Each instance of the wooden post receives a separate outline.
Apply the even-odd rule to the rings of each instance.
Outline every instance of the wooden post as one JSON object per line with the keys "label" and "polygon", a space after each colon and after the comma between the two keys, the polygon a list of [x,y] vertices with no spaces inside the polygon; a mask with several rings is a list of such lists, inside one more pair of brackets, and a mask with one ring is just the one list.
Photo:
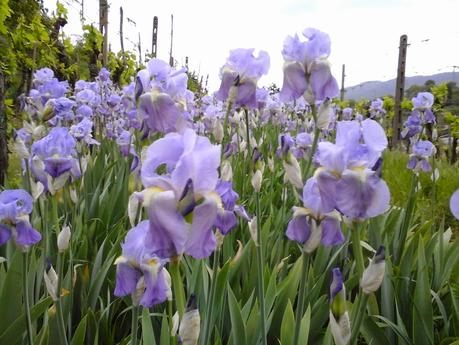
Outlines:
{"label": "wooden post", "polygon": [[173,14],[171,14],[171,30],[170,37],[171,35],[170,42],[170,60],[169,58],[170,66],[174,67],[174,61],[172,53],[173,43]]}
{"label": "wooden post", "polygon": [[139,59],[139,64],[142,64],[142,57],[141,42],[140,31],[138,34],[138,43]]}
{"label": "wooden post", "polygon": [[155,58],[157,57],[157,41],[158,23],[158,17],[156,16],[155,15],[153,19],[153,23],[152,42],[152,57]]}
{"label": "wooden post", "polygon": [[108,56],[108,5],[108,1],[106,0],[99,0],[99,30],[103,35],[102,58],[103,66],[107,66]]}
{"label": "wooden post", "polygon": [[402,101],[404,96],[405,76],[406,58],[407,48],[407,35],[402,35],[400,38],[399,53],[397,75],[395,95],[395,101],[393,123],[392,143],[392,147],[395,148],[401,138],[402,111],[401,106]]}
{"label": "wooden post", "polygon": [[123,28],[123,9],[124,8],[120,7],[120,32],[119,30],[120,38],[121,50],[123,54],[123,60],[125,59],[124,54],[124,45]]}
{"label": "wooden post", "polygon": [[345,64],[343,64],[342,67],[342,73],[341,82],[340,99],[342,101],[344,101],[345,87],[344,89],[345,73]]}

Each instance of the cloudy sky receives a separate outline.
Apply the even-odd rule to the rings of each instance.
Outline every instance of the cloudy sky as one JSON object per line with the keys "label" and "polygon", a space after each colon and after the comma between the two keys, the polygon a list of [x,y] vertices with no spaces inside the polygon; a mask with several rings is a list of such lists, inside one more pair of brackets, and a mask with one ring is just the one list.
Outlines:
{"label": "cloudy sky", "polygon": [[[151,51],[152,23],[155,14],[159,18],[158,41],[158,57],[168,61],[169,57],[171,14],[174,14],[174,35],[173,54],[178,63],[185,64],[185,55],[189,57],[189,67],[205,77],[209,73],[209,89],[216,90],[219,84],[219,70],[226,60],[230,49],[239,48],[253,48],[267,51],[271,59],[270,72],[261,81],[262,86],[275,82],[279,87],[282,83],[282,44],[287,35],[300,34],[304,28],[313,27],[328,33],[333,44],[330,59],[335,77],[340,81],[342,64],[346,64],[346,85],[351,86],[368,80],[385,80],[396,78],[399,38],[403,33],[408,35],[409,46],[407,56],[407,75],[425,75],[443,72],[451,72],[456,64],[459,73],[459,27],[456,22],[459,11],[459,0],[339,0],[166,0],[109,0],[109,40],[113,51],[118,51],[120,46],[119,23],[119,7],[123,7],[125,17],[124,26],[124,48],[134,50],[140,32],[143,53]],[[69,23],[65,28],[66,33],[76,40],[81,33],[80,13],[82,0],[60,0],[69,10]],[[98,0],[84,0],[84,10],[85,24],[98,23]],[[44,0],[45,6],[52,12],[55,8],[55,0]]]}

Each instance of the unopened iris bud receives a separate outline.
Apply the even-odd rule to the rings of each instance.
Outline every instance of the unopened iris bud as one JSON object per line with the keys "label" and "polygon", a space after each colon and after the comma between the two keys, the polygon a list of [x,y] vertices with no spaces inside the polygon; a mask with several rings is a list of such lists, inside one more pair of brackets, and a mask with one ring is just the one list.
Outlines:
{"label": "unopened iris bud", "polygon": [[380,246],[370,263],[363,273],[363,275],[360,283],[363,293],[369,294],[378,290],[383,280],[385,272],[385,250],[384,246]]}
{"label": "unopened iris bud", "polygon": [[179,331],[179,336],[181,344],[186,345],[196,345],[199,337],[200,329],[200,317],[199,310],[197,306],[196,298],[194,294],[192,294],[189,299],[187,305],[186,311],[180,324]]}
{"label": "unopened iris bud", "polygon": [[49,272],[44,271],[44,279],[46,287],[48,293],[54,301],[58,301],[58,290],[57,292],[58,286],[58,279],[59,279],[53,267],[51,265],[51,268],[47,271]]}
{"label": "unopened iris bud", "polygon": [[57,245],[59,253],[63,253],[64,252],[68,249],[70,242],[71,233],[70,228],[69,226],[64,226],[60,233],[58,234],[57,239]]}
{"label": "unopened iris bud", "polygon": [[316,126],[320,129],[327,129],[330,123],[330,121],[333,115],[333,108],[329,99],[327,99],[321,103],[318,110],[317,121]]}
{"label": "unopened iris bud", "polygon": [[301,174],[301,169],[297,160],[292,154],[288,154],[288,159],[284,160],[283,159],[283,164],[285,172],[286,179],[296,188],[301,189],[303,188],[303,184]]}
{"label": "unopened iris bud", "polygon": [[233,173],[231,165],[228,161],[224,161],[221,166],[221,179],[224,181],[231,181],[233,177]]}
{"label": "unopened iris bud", "polygon": [[223,127],[220,120],[218,119],[217,119],[214,126],[213,130],[213,134],[215,138],[216,142],[221,143],[223,139],[224,134]]}
{"label": "unopened iris bud", "polygon": [[330,311],[329,315],[330,321],[330,329],[336,345],[345,345],[349,343],[351,334],[349,315],[346,308],[345,289],[341,273],[339,268],[333,268],[333,279],[330,288]]}
{"label": "unopened iris bud", "polygon": [[261,188],[262,180],[262,173],[260,170],[256,170],[256,171],[253,175],[251,181],[253,187],[256,192],[260,192]]}

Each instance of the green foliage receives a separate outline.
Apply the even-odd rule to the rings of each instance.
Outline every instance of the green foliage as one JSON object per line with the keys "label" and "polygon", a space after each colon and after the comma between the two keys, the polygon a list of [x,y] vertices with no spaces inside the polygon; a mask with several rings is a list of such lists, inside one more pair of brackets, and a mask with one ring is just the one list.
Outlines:
{"label": "green foliage", "polygon": [[10,9],[8,4],[8,0],[4,0],[0,2],[0,34],[6,34],[8,30],[6,24],[5,26],[5,21],[11,14],[11,9]]}

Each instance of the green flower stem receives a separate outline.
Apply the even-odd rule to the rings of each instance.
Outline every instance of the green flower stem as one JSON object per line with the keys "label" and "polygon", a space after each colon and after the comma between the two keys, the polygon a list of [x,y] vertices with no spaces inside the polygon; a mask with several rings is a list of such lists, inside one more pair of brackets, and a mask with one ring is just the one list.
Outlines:
{"label": "green flower stem", "polygon": [[306,177],[305,175],[305,180],[306,180],[312,175],[310,172],[314,155],[317,148],[319,136],[320,136],[320,130],[317,125],[317,116],[315,111],[315,107],[312,108],[312,113],[314,120],[315,125],[313,142],[307,163],[307,165],[305,171]]}
{"label": "green flower stem", "polygon": [[361,325],[363,321],[366,314],[366,308],[369,296],[369,295],[364,293],[361,291],[358,299],[358,303],[356,307],[357,308],[355,313],[352,313],[355,315],[355,319],[351,325],[351,339],[350,343],[351,345],[355,345],[357,344],[358,336],[360,332]]}
{"label": "green flower stem", "polygon": [[364,265],[364,261],[363,257],[362,248],[360,244],[360,232],[362,227],[357,223],[356,222],[356,226],[352,229],[351,230],[351,235],[353,252],[354,258],[356,262],[356,269],[358,274],[359,282],[362,277],[365,268]]}
{"label": "green flower stem", "polygon": [[180,260],[177,256],[177,258],[173,258],[170,264],[170,271],[172,283],[173,295],[176,303],[176,307],[179,314],[180,319],[182,318],[185,310],[185,294],[180,272]]}
{"label": "green flower stem", "polygon": [[60,344],[64,345],[68,345],[63,314],[62,308],[61,285],[64,278],[63,273],[63,267],[62,258],[63,254],[58,254],[57,259],[58,280],[57,289],[57,297],[56,306],[58,326],[58,330],[60,339]]}
{"label": "green flower stem", "polygon": [[138,319],[140,308],[138,305],[133,305],[132,310],[132,316],[131,335],[131,345],[137,345],[138,343],[137,332],[138,334]]}
{"label": "green flower stem", "polygon": [[222,142],[222,153],[225,146],[225,145],[229,139],[228,126],[228,121],[230,113],[231,113],[233,101],[228,101],[227,109],[226,112],[223,125],[224,135]]}
{"label": "green flower stem", "polygon": [[212,319],[213,315],[212,314],[215,296],[216,289],[217,273],[219,265],[219,257],[220,251],[218,246],[214,252],[214,256],[212,272],[213,272],[212,277],[209,296],[207,301],[205,319],[203,331],[202,345],[210,344],[209,339],[211,337],[212,329]]}
{"label": "green flower stem", "polygon": [[304,303],[306,288],[306,282],[308,277],[309,261],[310,257],[307,253],[303,251],[302,254],[302,272],[300,278],[299,296],[298,301],[296,312],[295,325],[295,331],[293,341],[293,345],[298,345],[299,340],[299,336],[303,314],[304,309]]}
{"label": "green flower stem", "polygon": [[247,152],[247,158],[249,162],[247,166],[248,167],[247,172],[248,174],[250,171],[251,162],[252,156],[252,152],[250,140],[250,129],[249,114],[248,109],[244,107],[245,120],[246,126],[246,132]]}
{"label": "green flower stem", "polygon": [[258,277],[257,282],[258,297],[260,306],[260,324],[262,339],[262,345],[267,345],[267,339],[266,318],[265,305],[264,286],[263,263],[264,263],[263,254],[262,240],[261,231],[261,221],[259,193],[255,193],[256,197],[256,205],[257,227],[257,241],[256,245],[257,253],[257,273]]}
{"label": "green flower stem", "polygon": [[24,304],[26,319],[27,333],[27,337],[29,345],[33,345],[33,333],[31,317],[30,306],[28,284],[29,259],[29,252],[23,252],[23,286]]}

